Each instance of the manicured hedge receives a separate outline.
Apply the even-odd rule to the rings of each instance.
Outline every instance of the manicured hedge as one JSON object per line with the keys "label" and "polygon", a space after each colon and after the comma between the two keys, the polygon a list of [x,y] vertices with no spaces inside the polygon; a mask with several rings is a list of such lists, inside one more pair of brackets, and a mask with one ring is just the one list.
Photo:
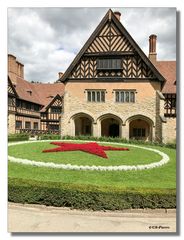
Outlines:
{"label": "manicured hedge", "polygon": [[8,136],[8,140],[9,142],[16,141],[25,141],[29,140],[29,135],[27,134],[11,134],[9,135]]}
{"label": "manicured hedge", "polygon": [[61,135],[53,134],[43,134],[39,136],[39,140],[60,140],[61,139]]}
{"label": "manicured hedge", "polygon": [[88,136],[84,135],[74,136],[65,135],[67,136],[63,136],[62,139],[75,140],[81,140],[98,141],[110,142],[125,143],[134,144],[149,145],[165,147],[176,149],[176,141],[175,141],[171,143],[166,143],[166,144],[158,142],[154,142],[139,140],[134,140],[132,139],[128,140],[124,138],[114,137],[104,137],[106,136],[100,137]]}
{"label": "manicured hedge", "polygon": [[134,190],[120,189],[116,189],[109,187],[97,187],[89,185],[81,185],[69,184],[50,182],[39,182],[31,180],[25,180],[21,179],[11,178],[8,185],[8,198],[10,202],[22,203],[39,204],[50,206],[63,207],[67,207],[79,209],[104,210],[119,210],[133,208],[149,208],[153,209],[158,208],[176,208],[176,194],[174,189],[163,190],[155,189],[138,189]]}

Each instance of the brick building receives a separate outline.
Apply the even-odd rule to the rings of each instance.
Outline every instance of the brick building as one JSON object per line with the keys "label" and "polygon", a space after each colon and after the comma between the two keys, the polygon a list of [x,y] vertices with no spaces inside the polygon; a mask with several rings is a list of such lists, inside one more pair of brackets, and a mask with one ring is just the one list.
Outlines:
{"label": "brick building", "polygon": [[61,135],[80,135],[107,136],[138,139],[153,141],[173,141],[176,137],[176,61],[157,61],[156,44],[157,39],[156,35],[149,36],[149,56],[147,57],[120,22],[120,13],[109,10],[71,64],[63,75],[59,77],[58,83],[50,84],[46,84],[30,83],[24,80],[23,71],[23,65],[15,60],[15,56],[9,55],[9,132],[22,131],[60,131]]}
{"label": "brick building", "polygon": [[24,65],[16,60],[16,57],[12,55],[8,55],[8,133],[31,133],[35,134],[48,133],[60,133],[60,117],[62,110],[64,87],[62,83],[47,84],[37,83],[33,83],[29,82],[24,79]]}

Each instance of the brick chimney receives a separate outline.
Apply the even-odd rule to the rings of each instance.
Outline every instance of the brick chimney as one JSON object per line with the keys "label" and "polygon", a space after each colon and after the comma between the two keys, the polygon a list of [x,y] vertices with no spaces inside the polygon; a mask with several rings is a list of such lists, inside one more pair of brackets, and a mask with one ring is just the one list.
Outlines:
{"label": "brick chimney", "polygon": [[8,75],[9,75],[11,80],[14,85],[16,85],[16,78],[19,77],[24,78],[24,65],[16,60],[16,57],[14,55],[8,54]]}
{"label": "brick chimney", "polygon": [[58,73],[59,79],[63,76],[63,72],[60,72]]}
{"label": "brick chimney", "polygon": [[157,59],[156,45],[157,37],[157,36],[153,34],[149,36],[149,58],[152,63],[156,63]]}
{"label": "brick chimney", "polygon": [[24,65],[21,63],[17,61],[16,60],[17,64],[17,75],[21,77],[22,78],[24,78]]}
{"label": "brick chimney", "polygon": [[115,11],[114,14],[119,21],[120,21],[121,15],[121,13],[119,11]]}

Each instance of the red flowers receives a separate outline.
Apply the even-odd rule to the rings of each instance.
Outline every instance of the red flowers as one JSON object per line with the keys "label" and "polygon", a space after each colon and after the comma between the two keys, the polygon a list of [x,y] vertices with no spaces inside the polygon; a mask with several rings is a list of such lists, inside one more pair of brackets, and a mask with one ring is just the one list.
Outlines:
{"label": "red flowers", "polygon": [[43,152],[56,152],[73,151],[82,151],[99,156],[104,158],[108,158],[105,152],[106,151],[108,150],[113,151],[119,151],[130,150],[127,148],[120,148],[108,146],[101,146],[95,142],[87,143],[78,144],[74,143],[55,142],[51,142],[51,144],[58,145],[59,147],[52,149],[43,150]]}

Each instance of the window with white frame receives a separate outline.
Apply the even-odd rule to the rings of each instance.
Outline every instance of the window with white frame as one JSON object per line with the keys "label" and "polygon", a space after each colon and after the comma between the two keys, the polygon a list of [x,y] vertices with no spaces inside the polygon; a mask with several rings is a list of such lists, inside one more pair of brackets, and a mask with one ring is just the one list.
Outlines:
{"label": "window with white frame", "polygon": [[115,102],[126,103],[134,103],[135,101],[135,95],[136,91],[134,90],[115,90]]}
{"label": "window with white frame", "polygon": [[105,102],[105,90],[87,90],[87,101],[90,102]]}

